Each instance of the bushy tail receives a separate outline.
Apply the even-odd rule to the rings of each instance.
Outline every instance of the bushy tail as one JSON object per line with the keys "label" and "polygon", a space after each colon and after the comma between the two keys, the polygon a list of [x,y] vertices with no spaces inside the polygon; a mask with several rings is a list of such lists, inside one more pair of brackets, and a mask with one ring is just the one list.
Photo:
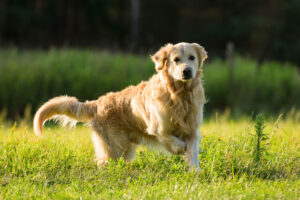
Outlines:
{"label": "bushy tail", "polygon": [[34,119],[34,131],[36,135],[41,136],[42,134],[42,128],[44,123],[50,118],[55,119],[61,122],[65,125],[72,121],[76,123],[77,121],[88,122],[93,118],[96,113],[97,109],[96,103],[94,101],[88,102],[83,103],[78,101],[75,97],[62,96],[51,99],[40,107],[36,113]]}

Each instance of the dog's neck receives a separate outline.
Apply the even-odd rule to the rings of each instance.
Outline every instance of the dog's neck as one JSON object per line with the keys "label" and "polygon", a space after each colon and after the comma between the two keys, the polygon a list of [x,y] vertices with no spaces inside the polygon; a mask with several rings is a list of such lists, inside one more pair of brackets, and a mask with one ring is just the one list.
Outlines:
{"label": "dog's neck", "polygon": [[183,92],[188,92],[192,93],[195,87],[196,88],[200,83],[201,85],[201,79],[202,71],[200,68],[197,73],[195,77],[193,79],[186,81],[175,80],[174,78],[169,75],[167,70],[164,70],[160,72],[160,80],[166,85],[168,90],[171,94],[171,96],[175,97],[179,95]]}
{"label": "dog's neck", "polygon": [[[165,106],[167,111],[171,117],[172,121],[181,133],[190,134],[193,130],[199,126],[199,122],[191,119],[197,119],[199,108],[199,104],[194,100],[201,98],[200,92],[202,87],[201,84],[201,70],[198,71],[195,78],[189,81],[177,81],[172,78],[167,72],[167,70],[160,72],[159,77],[165,92],[169,94],[169,99],[162,101],[164,106]],[[202,96],[204,97],[204,93]]]}

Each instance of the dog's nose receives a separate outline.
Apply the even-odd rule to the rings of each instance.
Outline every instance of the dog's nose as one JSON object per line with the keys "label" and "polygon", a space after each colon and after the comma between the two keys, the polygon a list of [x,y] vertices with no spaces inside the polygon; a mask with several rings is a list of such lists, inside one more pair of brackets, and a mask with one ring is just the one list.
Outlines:
{"label": "dog's nose", "polygon": [[186,79],[190,79],[192,76],[192,68],[188,66],[189,67],[184,68],[183,71],[183,78]]}

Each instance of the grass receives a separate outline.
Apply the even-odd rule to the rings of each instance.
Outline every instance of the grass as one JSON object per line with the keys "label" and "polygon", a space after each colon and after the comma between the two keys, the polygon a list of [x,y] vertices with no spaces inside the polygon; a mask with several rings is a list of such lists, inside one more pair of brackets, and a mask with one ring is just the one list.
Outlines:
{"label": "grass", "polygon": [[25,123],[10,125],[4,122],[0,127],[0,199],[209,199],[295,199],[300,198],[300,125],[299,114],[284,119],[280,116],[277,120],[269,119],[264,122],[264,134],[268,135],[268,145],[265,145],[265,151],[260,152],[260,164],[256,166],[255,159],[255,122],[248,117],[244,117],[234,121],[225,114],[221,115],[216,114],[204,123],[200,129],[204,137],[201,142],[200,164],[202,169],[201,173],[189,172],[188,167],[181,157],[171,155],[158,151],[140,147],[137,152],[137,157],[133,162],[127,163],[122,160],[112,161],[105,167],[99,170],[93,161],[94,155],[89,128],[82,126],[72,129],[46,126],[44,139],[34,136],[32,129]]}

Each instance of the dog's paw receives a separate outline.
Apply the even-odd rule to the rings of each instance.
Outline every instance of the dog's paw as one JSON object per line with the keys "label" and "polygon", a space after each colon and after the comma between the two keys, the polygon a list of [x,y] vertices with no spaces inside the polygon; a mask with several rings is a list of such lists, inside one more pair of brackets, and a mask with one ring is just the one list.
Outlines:
{"label": "dog's paw", "polygon": [[100,160],[94,159],[94,162],[96,162],[98,168],[101,169],[108,165],[108,160]]}
{"label": "dog's paw", "polygon": [[172,145],[171,147],[174,153],[174,154],[181,155],[185,153],[186,152],[187,144],[183,141],[178,138],[173,136],[172,139],[173,140]]}
{"label": "dog's paw", "polygon": [[201,168],[198,166],[193,165],[189,167],[189,171],[199,173],[201,172]]}

